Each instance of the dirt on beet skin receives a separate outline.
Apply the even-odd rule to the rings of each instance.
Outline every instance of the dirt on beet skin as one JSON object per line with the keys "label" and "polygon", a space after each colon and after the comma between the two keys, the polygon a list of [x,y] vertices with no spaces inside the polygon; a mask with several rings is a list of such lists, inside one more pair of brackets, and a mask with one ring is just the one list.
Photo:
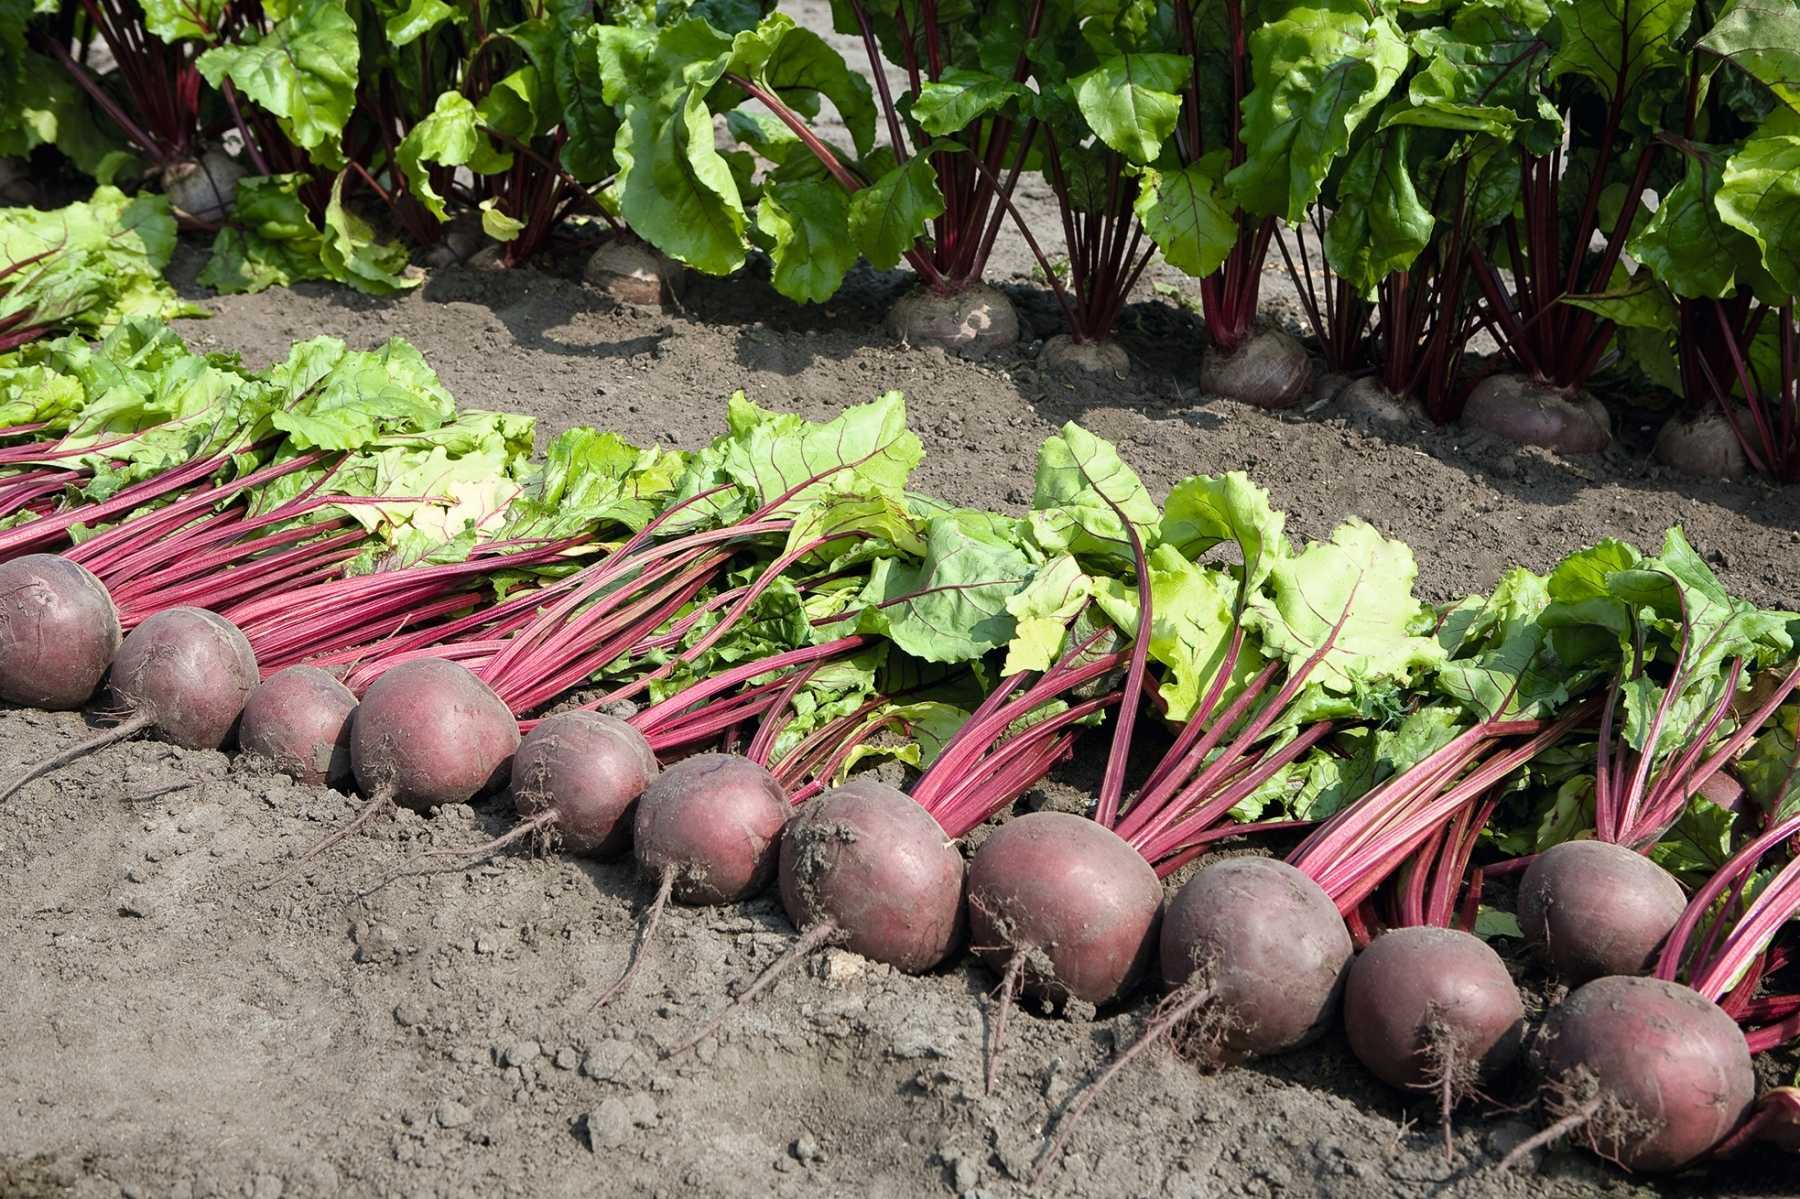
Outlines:
{"label": "dirt on beet skin", "polygon": [[[980,1081],[995,979],[965,960],[928,977],[907,977],[838,950],[820,954],[691,1055],[665,1062],[660,1055],[776,956],[793,936],[773,895],[723,910],[672,909],[633,990],[597,1013],[591,1001],[624,965],[647,888],[630,868],[518,852],[478,866],[423,872],[421,850],[477,843],[512,826],[504,797],[386,820],[295,872],[292,858],[355,811],[353,799],[254,771],[246,761],[143,742],[116,747],[28,787],[0,809],[0,1029],[0,1196],[647,1195],[1024,1195],[1048,1119],[1145,1015],[1145,997],[1094,1018],[1033,1012],[1011,1022],[999,1086],[988,1096]],[[1272,415],[1198,393],[1199,322],[1148,288],[1127,311],[1119,339],[1133,359],[1128,378],[1070,379],[1040,371],[1035,356],[1058,316],[1022,253],[1004,242],[990,275],[1020,303],[1026,334],[1016,349],[979,363],[892,344],[881,321],[908,278],[859,270],[831,304],[803,309],[777,298],[755,267],[732,281],[688,277],[667,311],[617,308],[580,283],[581,244],[571,243],[542,270],[438,269],[410,295],[378,301],[326,286],[206,300],[215,317],[181,325],[192,344],[267,364],[297,339],[330,332],[364,348],[397,334],[416,344],[463,403],[534,413],[544,438],[571,424],[597,424],[643,442],[695,447],[719,430],[729,393],[817,418],[898,387],[929,454],[917,482],[945,499],[1016,512],[1029,504],[1035,446],[1070,418],[1111,440],[1157,492],[1189,473],[1244,469],[1270,490],[1296,537],[1321,536],[1352,513],[1411,543],[1433,601],[1481,590],[1515,562],[1543,570],[1571,549],[1611,535],[1651,548],[1678,522],[1733,590],[1764,605],[1800,606],[1800,489],[1685,481],[1651,461],[1656,418],[1615,408],[1621,439],[1607,454],[1570,460],[1450,429],[1382,431],[1345,422],[1327,401]],[[1455,1159],[1446,1161],[1432,1099],[1391,1092],[1366,1075],[1337,1034],[1303,1053],[1209,1075],[1163,1051],[1128,1072],[1099,1104],[1035,1195],[1517,1196],[1792,1194],[1783,1163],[1765,1156],[1652,1184],[1565,1148],[1503,1177],[1491,1165],[1535,1126],[1516,1079],[1455,1123]],[[0,711],[0,777],[89,732],[82,715]],[[1020,804],[1078,810],[1095,788],[1092,763],[1074,763]],[[1265,314],[1298,332],[1292,290],[1271,270]],[[1513,945],[1501,944],[1534,997],[1546,987]],[[204,254],[185,247],[176,276],[191,280]],[[1792,1055],[1764,1066],[1769,1081],[1795,1070]]]}

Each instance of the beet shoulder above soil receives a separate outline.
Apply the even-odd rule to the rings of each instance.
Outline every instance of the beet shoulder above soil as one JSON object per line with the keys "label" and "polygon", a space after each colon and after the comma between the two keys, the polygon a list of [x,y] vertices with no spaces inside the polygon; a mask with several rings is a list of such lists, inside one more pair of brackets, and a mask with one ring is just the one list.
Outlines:
{"label": "beet shoulder above soil", "polygon": [[[350,798],[258,773],[245,762],[148,743],[119,746],[24,790],[0,811],[0,933],[9,967],[0,995],[0,1195],[1021,1194],[1047,1118],[1144,1015],[1142,1000],[1090,1023],[1035,1015],[1013,1020],[999,1088],[983,1096],[981,1066],[992,978],[969,964],[913,979],[834,950],[784,982],[693,1056],[664,1064],[658,1056],[785,947],[792,935],[773,894],[729,910],[672,912],[634,991],[594,1014],[591,1001],[626,962],[636,910],[650,895],[629,868],[517,854],[469,869],[409,874],[421,849],[468,844],[511,827],[504,797],[380,825],[265,890],[256,889],[353,810]],[[182,325],[192,343],[266,363],[298,338],[330,332],[364,348],[396,334],[414,341],[463,403],[533,412],[545,437],[570,424],[597,424],[642,441],[695,447],[719,429],[729,392],[817,417],[899,387],[929,455],[917,481],[945,499],[1018,511],[1028,503],[1036,444],[1071,417],[1113,441],[1157,492],[1186,474],[1244,468],[1268,488],[1298,534],[1317,536],[1353,513],[1412,543],[1433,600],[1481,589],[1514,562],[1542,569],[1571,549],[1609,535],[1651,545],[1680,522],[1731,588],[1763,605],[1795,606],[1800,589],[1800,495],[1756,484],[1693,484],[1652,465],[1648,419],[1605,454],[1573,462],[1449,430],[1377,435],[1318,408],[1277,416],[1197,394],[1198,324],[1167,303],[1135,305],[1120,339],[1137,360],[1129,379],[1074,382],[1040,372],[1032,355],[1057,322],[1041,291],[1012,280],[1030,329],[1016,351],[978,363],[892,345],[880,317],[906,279],[864,271],[826,308],[782,303],[759,279],[692,280],[670,312],[616,308],[569,274],[444,269],[412,295],[378,302],[327,287],[209,300],[215,319]],[[1556,1152],[1513,1177],[1482,1169],[1533,1128],[1511,1089],[1457,1125],[1457,1162],[1446,1164],[1429,1098],[1410,1099],[1374,1083],[1336,1035],[1296,1055],[1208,1076],[1164,1053],[1128,1074],[1091,1114],[1041,1195],[1786,1195],[1767,1158],[1643,1187],[1576,1152]],[[85,733],[80,715],[0,711],[0,773],[7,774]],[[1024,802],[1075,808],[1093,786],[1077,765]]]}

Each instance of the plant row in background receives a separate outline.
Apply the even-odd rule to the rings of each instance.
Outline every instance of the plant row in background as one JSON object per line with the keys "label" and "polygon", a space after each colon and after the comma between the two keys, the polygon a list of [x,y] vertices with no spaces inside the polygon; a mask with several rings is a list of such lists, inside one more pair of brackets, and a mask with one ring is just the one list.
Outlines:
{"label": "plant row in background", "polygon": [[[1606,446],[1609,422],[1583,389],[1602,374],[1684,398],[1661,443],[1667,460],[1710,475],[1752,468],[1783,482],[1800,476],[1800,243],[1800,4],[1793,0],[1447,0],[1405,5],[1344,0],[833,2],[833,25],[864,48],[854,69],[816,33],[762,4],[311,0],[69,1],[0,0],[0,153],[54,153],[104,181],[161,181],[183,222],[219,230],[204,282],[234,290],[323,276],[376,292],[412,286],[407,246],[454,258],[490,238],[507,264],[525,261],[576,219],[616,233],[598,271],[655,290],[657,265],[636,240],[693,269],[725,275],[763,254],[779,292],[802,302],[829,300],[856,261],[911,268],[921,283],[892,313],[902,337],[985,349],[1018,336],[1008,299],[981,281],[998,237],[1022,235],[1053,291],[1067,330],[1046,352],[1070,369],[1126,370],[1112,334],[1153,253],[1198,280],[1207,389],[1273,407],[1311,395],[1309,354],[1256,319],[1264,269],[1276,256],[1292,272],[1318,350],[1331,373],[1356,377],[1345,404],[1385,419],[1455,420],[1573,453]],[[1055,194],[1053,215],[1026,222],[1014,200],[1028,175]],[[1498,342],[1499,359],[1477,369],[1467,351],[1478,333]]]}
{"label": "plant row in background", "polygon": [[[1551,1138],[1571,1136],[1635,1170],[1669,1170],[1761,1140],[1795,1146],[1800,1090],[1756,1091],[1751,1059],[1800,1038],[1799,614],[1760,609],[1728,594],[1678,529],[1653,554],[1609,540],[1448,605],[1420,601],[1410,549],[1353,518],[1322,539],[1296,544],[1264,492],[1242,473],[1182,479],[1159,504],[1110,445],[1071,423],[1039,448],[1030,511],[1017,517],[946,505],[909,488],[923,452],[895,392],[820,424],[732,399],[724,433],[695,453],[640,449],[605,431],[569,429],[534,462],[529,419],[458,408],[417,352],[397,340],[369,352],[314,338],[265,371],[189,350],[159,321],[133,318],[101,340],[41,339],[0,359],[0,699],[78,709],[104,684],[113,727],[11,781],[5,796],[87,751],[147,731],[190,748],[240,747],[309,782],[358,787],[367,803],[291,870],[390,810],[461,803],[509,784],[521,822],[494,844],[433,851],[471,860],[530,838],[571,853],[632,854],[657,891],[631,965],[603,999],[632,984],[667,902],[719,905],[779,883],[800,938],[757,982],[671,1053],[699,1042],[795,961],[829,944],[917,973],[973,948],[1003,981],[988,1076],[1001,1069],[1005,1007],[1021,994],[1060,1004],[1113,1005],[1158,973],[1170,993],[1131,1045],[1055,1121],[1045,1169],[1119,1068],[1169,1035],[1217,1064],[1297,1048],[1340,1021],[1363,1063],[1398,1088],[1428,1087],[1445,1114],[1501,1084],[1529,1043],[1520,993],[1487,939],[1523,938],[1573,990],[1529,1040]],[[1014,809],[1086,737],[1105,766],[1083,812]],[[1194,868],[1167,905],[1162,884],[1222,843],[1248,838],[1287,857],[1234,857]],[[961,843],[989,824],[966,865]]]}

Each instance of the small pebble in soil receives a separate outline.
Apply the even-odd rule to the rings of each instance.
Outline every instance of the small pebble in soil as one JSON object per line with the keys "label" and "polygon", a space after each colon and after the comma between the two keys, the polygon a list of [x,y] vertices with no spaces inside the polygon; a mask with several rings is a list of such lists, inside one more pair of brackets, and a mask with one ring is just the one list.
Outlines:
{"label": "small pebble in soil", "polygon": [[510,1067],[523,1067],[535,1061],[542,1054],[541,1045],[536,1040],[521,1040],[510,1045],[501,1053],[501,1064]]}
{"label": "small pebble in soil", "polygon": [[452,1129],[464,1127],[470,1124],[474,1118],[473,1110],[455,1099],[445,1098],[438,1105],[434,1114],[435,1121],[441,1128]]}
{"label": "small pebble in soil", "polygon": [[795,1159],[804,1165],[810,1166],[825,1160],[825,1155],[817,1139],[811,1133],[803,1133],[791,1143],[790,1152]]}
{"label": "small pebble in soil", "polygon": [[402,1027],[411,1028],[423,1023],[427,1014],[425,1006],[422,1001],[415,997],[409,997],[399,1002],[395,1007],[393,1013],[395,1021]]}
{"label": "small pebble in soil", "polygon": [[553,1059],[553,1063],[557,1069],[568,1071],[574,1069],[581,1061],[580,1055],[571,1047],[565,1046],[557,1050]]}
{"label": "small pebble in soil", "polygon": [[591,1150],[597,1152],[623,1145],[634,1130],[653,1127],[659,1122],[659,1111],[654,1100],[643,1094],[607,1098],[585,1116],[586,1139]]}

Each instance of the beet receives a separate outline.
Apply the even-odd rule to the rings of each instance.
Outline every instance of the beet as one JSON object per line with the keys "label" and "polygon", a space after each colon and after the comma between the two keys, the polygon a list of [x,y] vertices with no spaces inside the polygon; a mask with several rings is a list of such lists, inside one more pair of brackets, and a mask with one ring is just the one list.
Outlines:
{"label": "beet", "polygon": [[1127,378],[1130,372],[1130,357],[1124,348],[1113,341],[1078,341],[1066,334],[1058,334],[1047,340],[1040,353],[1041,362],[1049,369],[1077,377],[1086,376],[1120,380]]}
{"label": "beet", "polygon": [[671,279],[679,272],[679,266],[636,238],[621,235],[603,242],[589,257],[583,271],[584,281],[602,292],[617,303],[646,307],[656,307],[662,304]]}
{"label": "beet", "polygon": [[504,783],[520,736],[515,718],[491,689],[463,666],[439,657],[406,660],[383,673],[366,691],[352,722],[351,757],[356,780],[365,794],[424,812],[445,804],[463,803]]}
{"label": "beet", "polygon": [[779,837],[791,810],[783,788],[767,770],[739,754],[709,753],[686,758],[663,772],[641,797],[634,823],[635,853],[642,870],[653,877],[671,871],[673,899],[689,905],[713,905],[735,902],[762,891],[773,879],[778,865]]}
{"label": "beet", "polygon": [[313,666],[293,666],[272,674],[251,692],[242,712],[239,741],[245,753],[267,759],[279,770],[307,784],[338,786],[351,780],[350,743],[352,716],[358,704],[354,695],[335,677]]}
{"label": "beet", "polygon": [[1386,388],[1378,377],[1369,375],[1354,380],[1336,394],[1336,405],[1345,415],[1360,418],[1375,428],[1397,431],[1431,423],[1422,406],[1415,398],[1397,396]]}
{"label": "beet", "polygon": [[1018,974],[1023,991],[1058,1001],[1072,998],[1098,1007],[1119,998],[1146,973],[1154,951],[1162,904],[1161,886],[1149,864],[1119,836],[1095,822],[1072,814],[1045,811],[1024,815],[1003,824],[980,846],[968,873],[970,938],[976,953],[997,972]]}
{"label": "beet", "polygon": [[928,970],[945,960],[960,944],[965,928],[963,859],[937,822],[906,794],[871,779],[855,779],[810,801],[788,824],[781,843],[779,869],[781,898],[791,920],[802,931],[827,922],[837,931],[836,942],[863,956],[913,974]]}
{"label": "beet", "polygon": [[84,567],[60,555],[30,553],[0,565],[0,701],[51,710],[79,709],[94,695],[123,639],[118,614],[103,583]]}
{"label": "beet", "polygon": [[1532,1051],[1533,1064],[1544,1081],[1548,1108],[1555,1121],[1544,1133],[1513,1150],[1508,1163],[1555,1136],[1577,1134],[1596,1152],[1635,1172],[1666,1172],[1684,1167],[1724,1140],[1747,1114],[1755,1095],[1754,1071],[1742,1032],[1723,1010],[1688,988],[1659,978],[1609,976],[1584,984],[1549,1014]]}
{"label": "beet", "polygon": [[1309,876],[1283,861],[1259,857],[1242,857],[1208,864],[1186,883],[1171,903],[1160,935],[1163,979],[1171,985],[1210,989],[1221,1049],[1233,1055],[1266,1055],[1287,1051],[1314,1041],[1325,1032],[1337,1013],[1353,951],[1350,935],[1330,898]]}
{"label": "beet", "polygon": [[1252,337],[1230,354],[1209,350],[1202,361],[1200,384],[1203,391],[1262,408],[1276,410],[1293,407],[1307,394],[1312,380],[1312,362],[1304,347],[1292,337],[1278,330],[1268,328]]}
{"label": "beet", "polygon": [[1544,447],[1569,454],[1598,453],[1611,443],[1610,419],[1604,406],[1591,396],[1569,393],[1536,383],[1518,374],[1497,374],[1484,379],[1472,391],[1464,408],[1463,423],[1521,444]]}
{"label": "beet", "polygon": [[512,761],[512,798],[521,820],[538,825],[553,825],[562,846],[569,852],[614,859],[628,850],[636,801],[658,776],[659,766],[649,744],[638,730],[617,717],[584,710],[573,710],[546,717],[522,740]]}
{"label": "beet", "polygon": [[1450,928],[1412,927],[1392,930],[1376,938],[1351,964],[1344,993],[1344,1024],[1352,1051],[1369,1070],[1389,1085],[1403,1089],[1440,1088],[1449,1104],[1469,1095],[1480,1084],[1500,1077],[1517,1063],[1523,1044],[1524,1012],[1518,990],[1500,957],[1481,939]]}
{"label": "beet", "polygon": [[1725,416],[1718,411],[1710,411],[1690,420],[1676,415],[1665,422],[1658,434],[1655,444],[1655,455],[1660,462],[1686,475],[1704,479],[1741,480],[1748,472],[1748,461],[1742,445]]}
{"label": "beet", "polygon": [[1649,859],[1625,847],[1592,839],[1563,842],[1538,855],[1525,872],[1519,887],[1518,916],[1525,937],[1540,950],[1557,976],[1574,986],[1605,975],[1641,974],[1650,968],[1659,948],[1686,908],[1686,898],[1675,879]]}
{"label": "beet", "polygon": [[190,607],[176,607],[153,614],[123,639],[109,671],[111,700],[123,717],[114,727],[36,764],[0,790],[0,803],[36,778],[105,747],[148,731],[167,741],[191,749],[222,749],[228,744],[247,697],[259,679],[255,657],[242,633],[233,624],[212,612]]}
{"label": "beet", "polygon": [[1021,326],[1016,309],[1003,291],[978,282],[946,296],[922,287],[898,299],[889,313],[888,328],[905,345],[934,346],[979,357],[1016,343]]}
{"label": "beet", "polygon": [[223,220],[231,211],[235,202],[238,183],[248,172],[236,159],[218,150],[209,150],[199,158],[176,162],[165,168],[162,174],[162,184],[171,206],[177,213],[206,224],[213,224]]}

